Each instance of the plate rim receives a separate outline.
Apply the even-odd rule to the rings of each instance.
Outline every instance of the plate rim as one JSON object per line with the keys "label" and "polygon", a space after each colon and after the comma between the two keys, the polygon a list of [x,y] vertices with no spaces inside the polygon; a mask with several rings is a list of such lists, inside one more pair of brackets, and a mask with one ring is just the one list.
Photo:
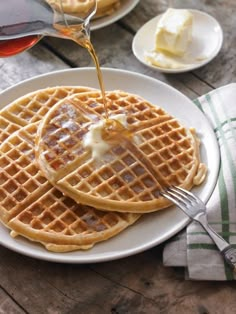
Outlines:
{"label": "plate rim", "polygon": [[222,48],[223,44],[223,40],[224,36],[222,27],[221,25],[216,18],[206,12],[195,9],[186,9],[189,11],[193,13],[202,15],[214,21],[214,22],[217,26],[219,30],[218,32],[219,36],[219,42],[214,52],[210,57],[203,61],[192,66],[186,67],[187,68],[177,69],[163,68],[156,66],[152,65],[146,62],[141,58],[139,53],[137,52],[136,47],[138,41],[137,39],[140,33],[147,25],[152,23],[156,20],[157,20],[162,16],[164,12],[152,18],[142,25],[136,33],[132,41],[132,51],[135,57],[144,65],[154,70],[164,73],[168,73],[172,74],[183,73],[195,70],[199,68],[204,66],[213,60],[219,53]]}
{"label": "plate rim", "polygon": [[[139,2],[141,0],[128,0],[129,2],[128,4],[123,1],[121,1],[121,4],[119,8],[112,14],[111,15],[102,17],[91,21],[91,25],[90,27],[91,31],[94,31],[102,28],[112,24],[116,22],[131,12],[136,6]],[[125,9],[123,8],[126,6],[127,6]]]}
{"label": "plate rim", "polygon": [[[116,260],[143,252],[165,241],[180,231],[189,223],[190,219],[184,216],[181,222],[177,222],[178,226],[175,230],[168,232],[160,237],[159,240],[154,240],[135,248],[130,248],[115,254],[117,255],[108,254],[96,256],[88,257],[85,255],[77,257],[68,253],[63,253],[63,258],[57,253],[49,252],[43,248],[44,253],[43,257],[39,250],[30,251],[30,246],[28,247],[29,251],[24,251],[16,245],[15,247],[8,243],[8,245],[1,240],[0,239],[0,244],[9,249],[23,255],[52,262],[78,264],[95,263]],[[67,75],[73,72],[91,72],[95,74],[95,68],[91,67],[81,68],[67,69],[55,71],[33,77],[20,82],[6,89],[0,93],[0,97],[10,94],[16,88],[21,89],[25,84],[34,85],[38,80],[42,82],[45,77],[57,76],[58,74]],[[102,68],[103,72],[114,74],[131,75],[146,80],[153,81],[154,84],[158,84],[172,90],[186,99],[189,103],[194,104],[189,98],[173,87],[163,82],[149,76],[142,74],[126,70],[109,68]],[[215,173],[215,180],[210,193],[208,196],[206,201],[208,201],[215,187],[217,180],[220,160],[219,149],[216,138],[215,139],[218,149],[218,170],[216,175]],[[206,121],[207,121],[209,127],[210,125],[205,116],[196,105],[194,106]],[[5,227],[9,233],[9,231],[1,222],[0,229]],[[59,86],[65,84],[54,84],[51,86]],[[7,104],[3,102],[3,107],[5,107],[9,102]],[[128,232],[129,228],[128,228],[122,232]],[[13,98],[10,102],[19,97],[19,96]]]}

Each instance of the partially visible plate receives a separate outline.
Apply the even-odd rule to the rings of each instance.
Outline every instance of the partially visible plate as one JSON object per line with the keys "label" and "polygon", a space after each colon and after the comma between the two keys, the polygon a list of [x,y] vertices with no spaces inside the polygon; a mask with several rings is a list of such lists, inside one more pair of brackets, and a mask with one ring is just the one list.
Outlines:
{"label": "partially visible plate", "polygon": [[[91,250],[65,253],[52,253],[47,251],[41,246],[20,237],[12,239],[9,234],[9,230],[0,224],[0,244],[12,250],[28,256],[49,261],[69,263],[89,263],[113,260],[139,253],[163,242],[181,230],[190,221],[176,206],[159,212],[143,215],[140,220],[115,237],[107,241],[96,244]],[[138,94],[154,104],[158,105],[162,107],[171,114],[176,116],[182,123],[188,127],[195,127],[201,142],[201,151],[202,161],[208,166],[208,175],[206,181],[200,186],[193,191],[198,194],[204,202],[207,202],[215,186],[218,175],[219,163],[219,153],[217,141],[213,131],[206,118],[200,110],[195,106],[191,100],[175,89],[166,84],[152,78],[139,74],[122,70],[102,68],[106,90],[120,89],[132,93]],[[69,85],[83,85],[98,88],[96,72],[94,68],[81,68],[54,72],[36,77],[22,82],[6,90],[0,94],[0,107],[4,107],[12,101],[21,96],[32,91],[52,86]]]}
{"label": "partially visible plate", "polygon": [[223,31],[218,21],[211,16],[203,12],[196,10],[189,10],[193,15],[193,22],[192,41],[185,57],[171,57],[172,61],[182,64],[183,67],[178,68],[162,67],[153,65],[146,61],[145,53],[153,51],[155,40],[155,33],[158,22],[162,15],[159,15],[149,21],[141,27],[133,38],[132,49],[134,54],[140,62],[154,69],[167,73],[179,73],[193,70],[203,66],[210,62],[219,52],[223,43]]}
{"label": "partially visible plate", "polygon": [[109,25],[115,22],[120,19],[126,15],[132,10],[133,10],[136,5],[138,4],[139,0],[122,0],[121,3],[120,7],[111,15],[99,18],[91,21],[91,30],[96,30]]}

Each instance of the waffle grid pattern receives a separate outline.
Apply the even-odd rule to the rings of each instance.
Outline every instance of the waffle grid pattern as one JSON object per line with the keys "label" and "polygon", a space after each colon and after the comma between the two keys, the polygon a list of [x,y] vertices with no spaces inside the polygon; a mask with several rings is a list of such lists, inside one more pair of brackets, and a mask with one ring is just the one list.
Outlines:
{"label": "waffle grid pattern", "polygon": [[[64,12],[68,14],[79,14],[81,18],[82,17],[87,15],[87,12],[90,12],[94,5],[95,0],[62,0],[63,8]],[[103,16],[112,14],[115,10],[117,10],[120,5],[121,0],[97,0],[97,10],[95,14],[95,18],[103,17]],[[58,0],[47,0],[47,1],[51,6],[60,11]]]}
{"label": "waffle grid pattern", "polygon": [[20,126],[14,123],[10,123],[10,121],[2,116],[0,114],[0,144],[9,137],[9,136],[20,128]]}
{"label": "waffle grid pattern", "polygon": [[[78,96],[73,97],[73,102],[68,101],[64,103],[59,104],[58,111],[54,106],[55,110],[48,119],[50,124],[48,128],[44,133],[43,140],[46,148],[43,152],[46,160],[53,169],[56,170],[65,166],[67,162],[69,163],[75,160],[75,157],[83,159],[86,154],[82,144],[83,138],[90,125],[100,119],[104,116],[104,108],[103,101],[99,93],[84,93]],[[165,113],[161,108],[157,108],[157,115],[152,113],[153,108],[148,104],[144,105],[142,99],[133,96],[125,93],[120,92],[118,93],[111,93],[106,96],[109,102],[109,108],[113,115],[114,115],[126,112],[132,113],[132,117],[128,117],[128,123],[134,125],[138,124],[140,121],[147,120],[149,116],[155,118],[159,117]],[[86,116],[81,114],[81,110],[86,110]]]}
{"label": "waffle grid pattern", "polygon": [[[63,127],[63,121],[70,121],[77,124],[79,134],[86,134],[90,124],[104,115],[104,108],[99,92],[84,93],[80,95],[73,96],[72,100],[66,104],[62,102],[57,104],[48,114],[41,127],[38,155],[51,156],[44,159],[40,158],[40,166],[48,177],[53,177],[53,173],[59,169],[54,166],[61,164],[61,171],[57,172],[54,183],[62,191],[78,201],[101,208],[104,203],[99,204],[99,198],[105,200],[105,209],[121,211],[126,211],[125,203],[129,203],[128,211],[146,211],[143,202],[152,202],[152,210],[158,209],[158,201],[163,208],[163,199],[158,198],[161,186],[175,184],[190,188],[193,183],[192,179],[196,175],[198,163],[198,146],[190,132],[180,125],[178,121],[159,108],[153,106],[141,98],[119,91],[106,94],[108,101],[108,106],[114,115],[120,113],[127,113],[128,128],[135,130],[136,145],[139,149],[134,150],[125,142],[120,141],[96,162],[91,159],[91,152],[84,148],[82,138],[76,137],[76,132],[72,136],[68,129]],[[67,145],[65,141],[55,141],[55,145],[51,145],[54,137],[58,131],[58,127],[65,138],[69,135],[72,145]],[[62,110],[66,105],[69,112],[74,111],[73,118],[67,115],[66,110]]]}
{"label": "waffle grid pattern", "polygon": [[13,102],[8,106],[3,108],[0,112],[0,144],[10,135],[17,130],[18,130],[20,126],[25,126],[29,124],[34,122],[41,121],[50,108],[57,102],[61,99],[76,93],[87,91],[92,89],[85,87],[66,87],[61,86],[59,87],[53,87],[33,92]]}
{"label": "waffle grid pattern", "polygon": [[[22,210],[22,203],[29,203],[33,193],[37,193],[38,188],[40,187],[43,193],[45,189],[42,187],[48,184],[47,179],[40,175],[33,163],[35,158],[31,145],[27,142],[22,143],[22,139],[19,137],[10,137],[8,142],[7,139],[1,146],[0,163],[1,167],[0,178],[1,183],[0,188],[1,196],[0,201],[0,205],[4,210],[4,216],[8,219],[15,216],[19,212]],[[36,132],[36,127],[31,131]],[[23,135],[28,137],[28,133]]]}
{"label": "waffle grid pattern", "polygon": [[0,196],[0,208],[1,218],[5,224],[16,232],[29,238],[32,240],[41,242],[49,249],[60,251],[60,244],[62,250],[70,250],[73,244],[77,249],[87,245],[91,246],[116,234],[135,221],[139,215],[111,213],[99,211],[91,207],[81,205],[66,197],[52,186],[41,174],[34,161],[35,157],[34,150],[34,141],[39,123],[35,123],[23,128],[7,139],[1,146],[0,162],[1,166],[0,180],[1,184]]}
{"label": "waffle grid pattern", "polygon": [[[146,168],[138,161],[136,156],[131,152],[128,152],[125,146],[119,146],[120,152],[117,159],[117,149],[109,152],[110,167],[103,166],[100,170],[96,171],[93,161],[81,166],[78,162],[77,169],[65,178],[65,182],[72,188],[84,193],[99,197],[107,198],[119,201],[128,201],[132,202],[145,201],[149,201],[155,199],[159,196],[160,184],[148,173]],[[179,137],[177,142],[169,143],[169,146],[165,146],[160,149],[157,148],[159,145],[158,141],[154,143],[143,142],[140,149],[156,168],[155,170],[158,178],[166,182],[170,182],[175,185],[181,185],[186,179],[193,165],[194,151],[188,140],[184,137]],[[150,127],[149,132],[152,131]]]}

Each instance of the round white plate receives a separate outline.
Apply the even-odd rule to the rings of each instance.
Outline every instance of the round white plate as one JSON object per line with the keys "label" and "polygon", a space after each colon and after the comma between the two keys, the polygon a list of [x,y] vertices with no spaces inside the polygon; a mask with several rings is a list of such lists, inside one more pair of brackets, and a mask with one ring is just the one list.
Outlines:
{"label": "round white plate", "polygon": [[[180,231],[189,221],[187,217],[177,208],[173,207],[159,212],[144,215],[141,219],[117,236],[107,241],[97,244],[91,250],[66,253],[52,253],[47,251],[41,246],[20,237],[13,239],[10,237],[9,232],[3,225],[0,225],[0,244],[20,253],[36,258],[52,261],[68,263],[91,263],[112,260],[132,255],[141,252],[161,243]],[[159,81],[149,77],[135,73],[121,70],[102,68],[106,90],[110,90],[119,89],[133,93],[139,94],[151,102],[162,107],[175,116],[188,127],[195,127],[202,142],[201,149],[202,160],[208,166],[208,175],[206,180],[201,186],[194,190],[202,199],[206,203],[214,188],[218,174],[219,164],[219,154],[217,142],[211,127],[202,112],[194,105],[192,101],[175,89]],[[98,88],[97,76],[94,68],[81,68],[77,69],[64,70],[43,75],[24,81],[6,90],[0,94],[2,108],[18,97],[35,90],[51,86],[70,85],[83,85]]]}
{"label": "round white plate", "polygon": [[91,30],[96,30],[109,25],[124,17],[126,15],[132,10],[134,9],[134,7],[138,4],[139,0],[125,0],[121,1],[120,7],[111,15],[99,18],[91,21]]}
{"label": "round white plate", "polygon": [[211,16],[203,12],[195,10],[189,10],[193,15],[193,22],[192,41],[186,54],[184,57],[173,57],[172,60],[183,65],[183,68],[165,68],[153,65],[147,62],[145,56],[146,52],[151,52],[154,48],[156,27],[161,15],[154,18],[142,26],[133,38],[132,49],[134,54],[140,62],[154,69],[167,73],[177,73],[189,71],[203,66],[212,60],[219,52],[223,43],[223,32],[219,22]]}

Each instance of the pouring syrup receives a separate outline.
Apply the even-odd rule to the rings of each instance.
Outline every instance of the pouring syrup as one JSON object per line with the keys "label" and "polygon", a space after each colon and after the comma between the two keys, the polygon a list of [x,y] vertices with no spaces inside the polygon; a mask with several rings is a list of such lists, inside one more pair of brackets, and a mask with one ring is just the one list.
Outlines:
{"label": "pouring syrup", "polygon": [[50,4],[49,0],[0,0],[0,4],[1,8],[0,13],[0,57],[8,57],[14,55],[32,47],[34,45],[44,36],[50,36],[68,39],[72,40],[81,46],[87,49],[93,60],[95,65],[100,88],[104,106],[105,119],[108,120],[108,114],[107,101],[105,95],[105,88],[102,73],[97,55],[93,46],[90,40],[90,19],[96,11],[96,0],[91,1],[91,6],[85,15],[81,13],[77,15],[66,14],[63,10],[63,0],[51,1],[54,4]]}

